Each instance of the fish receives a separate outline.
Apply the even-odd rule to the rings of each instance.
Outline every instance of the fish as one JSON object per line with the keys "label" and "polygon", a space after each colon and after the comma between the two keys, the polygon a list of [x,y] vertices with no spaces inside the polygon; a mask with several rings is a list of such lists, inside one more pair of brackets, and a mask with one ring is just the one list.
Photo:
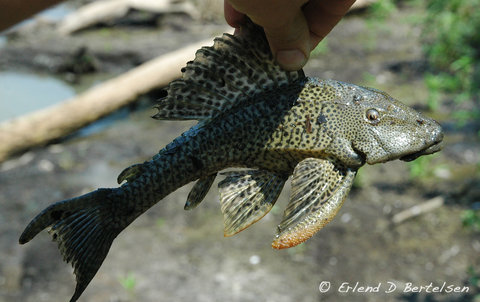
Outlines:
{"label": "fish", "polygon": [[383,91],[334,80],[323,80],[306,76],[303,71],[285,71],[276,62],[271,53],[263,30],[248,20],[236,35],[225,34],[215,39],[213,46],[199,48],[193,61],[188,62],[182,70],[182,77],[171,82],[167,88],[167,96],[157,102],[154,118],[162,120],[195,120],[199,122],[168,144],[149,160],[126,168],[118,177],[119,187],[98,189],[89,193],[54,203],[33,218],[19,238],[19,244],[26,244],[45,228],[51,234],[66,262],[72,264],[76,278],[76,288],[70,301],[77,301],[99,269],[117,235],[148,209],[178,188],[195,181],[184,206],[185,210],[192,210],[201,203],[219,174],[225,177],[218,184],[224,223],[224,236],[232,236],[258,221],[272,209],[288,178],[292,175],[290,199],[271,245],[276,249],[293,247],[309,239],[334,218],[348,195],[358,169],[366,164],[382,163],[397,159],[408,161],[440,151],[443,145],[443,131],[438,123],[393,98]]}

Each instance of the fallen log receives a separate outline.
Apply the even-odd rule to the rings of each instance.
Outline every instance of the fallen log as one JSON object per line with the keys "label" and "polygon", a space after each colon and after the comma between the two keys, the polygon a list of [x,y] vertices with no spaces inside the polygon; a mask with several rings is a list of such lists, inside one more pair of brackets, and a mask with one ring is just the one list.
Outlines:
{"label": "fallen log", "polygon": [[128,0],[108,0],[106,1],[94,2],[85,6],[66,16],[59,24],[57,28],[58,32],[66,35],[84,28],[90,26],[97,24],[99,22],[108,22],[126,15],[129,9]]}
{"label": "fallen log", "polygon": [[[190,2],[178,0],[105,0],[94,2],[87,4],[64,18],[57,26],[57,30],[60,34],[69,35],[78,31],[100,23],[107,23],[123,17],[132,9],[160,14],[177,13],[184,13],[195,19],[199,18],[198,9]],[[352,6],[350,11],[364,9],[379,0],[357,0]]]}
{"label": "fallen log", "polygon": [[190,2],[167,0],[105,0],[89,3],[74,12],[66,16],[57,26],[57,30],[60,34],[67,35],[100,23],[108,23],[125,16],[132,9],[160,14],[175,13],[183,13],[187,14],[193,18],[199,18],[198,13],[194,6]]}
{"label": "fallen log", "polygon": [[136,100],[138,96],[144,94],[153,89],[165,86],[173,80],[181,76],[180,70],[188,61],[193,59],[196,50],[203,46],[212,44],[213,38],[211,38],[158,57],[139,66],[117,77],[100,84],[77,96],[56,105],[4,122],[0,124],[0,162],[4,161],[10,156],[35,146],[44,145],[53,140],[63,137]]}

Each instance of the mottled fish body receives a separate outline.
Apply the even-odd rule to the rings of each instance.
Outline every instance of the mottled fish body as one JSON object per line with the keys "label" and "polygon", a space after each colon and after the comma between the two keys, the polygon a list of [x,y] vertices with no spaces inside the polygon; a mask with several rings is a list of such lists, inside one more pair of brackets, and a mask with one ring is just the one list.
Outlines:
{"label": "mottled fish body", "polygon": [[43,211],[29,223],[20,238],[20,243],[27,243],[42,230],[48,228],[66,261],[72,263],[77,282],[76,290],[70,301],[76,301],[99,269],[115,237],[140,215],[171,192],[192,181],[197,181],[187,198],[185,209],[192,209],[201,202],[210,188],[218,172],[226,168],[241,167],[246,169],[224,173],[225,177],[219,184],[221,207],[224,216],[225,236],[234,235],[260,219],[273,207],[288,177],[293,174],[291,198],[272,244],[277,249],[292,247],[308,239],[336,215],[350,189],[357,171],[365,163],[372,164],[396,159],[411,160],[440,150],[443,134],[439,124],[397,101],[381,91],[332,80],[321,80],[305,77],[302,71],[286,72],[273,61],[263,31],[249,22],[242,30],[242,36],[225,35],[216,39],[213,46],[200,49],[194,61],[187,63],[181,79],[172,82],[168,88],[168,96],[160,101],[155,118],[178,120],[196,119],[199,123],[170,143],[149,161],[129,167],[119,175],[118,182],[123,183],[119,188],[100,189],[81,196],[55,203]]}

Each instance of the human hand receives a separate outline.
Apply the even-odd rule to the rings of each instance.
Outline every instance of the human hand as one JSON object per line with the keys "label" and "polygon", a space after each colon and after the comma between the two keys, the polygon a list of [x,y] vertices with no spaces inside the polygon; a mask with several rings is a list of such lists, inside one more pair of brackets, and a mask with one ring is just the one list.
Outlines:
{"label": "human hand", "polygon": [[318,44],[333,28],[346,13],[355,0],[232,0],[224,0],[225,19],[231,27],[239,28],[247,15],[253,22],[263,27],[272,52],[279,64],[287,70],[299,70],[306,64],[310,53]]}
{"label": "human hand", "polygon": [[24,1],[0,0],[0,32],[7,29],[17,23],[51,6],[62,2],[62,0],[43,0],[29,1],[27,5]]}

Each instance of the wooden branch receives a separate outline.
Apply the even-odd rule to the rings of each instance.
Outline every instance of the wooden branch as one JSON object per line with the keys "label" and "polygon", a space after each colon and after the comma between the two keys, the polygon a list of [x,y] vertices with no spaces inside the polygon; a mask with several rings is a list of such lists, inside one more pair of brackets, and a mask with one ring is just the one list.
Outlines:
{"label": "wooden branch", "polygon": [[438,208],[444,204],[444,198],[441,196],[437,196],[421,204],[419,204],[407,209],[396,214],[392,218],[392,222],[395,224],[399,224],[403,222],[408,219],[415,217]]}
{"label": "wooden branch", "polygon": [[188,61],[193,59],[196,51],[202,46],[212,44],[213,38],[190,45],[177,51],[175,51],[161,56],[145,63],[115,78],[98,85],[79,95],[56,105],[39,111],[4,122],[0,124],[0,162],[4,161],[11,155],[35,146],[43,145],[55,139],[63,137],[76,130],[87,125],[135,100],[139,96],[153,89],[165,86],[173,80],[181,76],[180,70]]}
{"label": "wooden branch", "polygon": [[96,24],[100,22],[108,22],[126,15],[129,9],[128,0],[106,0],[91,3],[84,6],[72,13],[66,16],[57,26],[57,31],[61,34],[67,35],[79,30]]}

